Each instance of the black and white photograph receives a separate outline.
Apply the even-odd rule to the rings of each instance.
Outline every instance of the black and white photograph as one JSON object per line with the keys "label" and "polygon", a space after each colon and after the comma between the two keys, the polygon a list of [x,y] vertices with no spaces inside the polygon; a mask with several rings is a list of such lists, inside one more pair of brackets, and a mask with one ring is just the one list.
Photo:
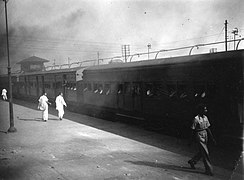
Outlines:
{"label": "black and white photograph", "polygon": [[65,0],[0,0],[0,173],[0,180],[210,180],[240,180],[244,179],[244,56],[244,0],[238,0]]}

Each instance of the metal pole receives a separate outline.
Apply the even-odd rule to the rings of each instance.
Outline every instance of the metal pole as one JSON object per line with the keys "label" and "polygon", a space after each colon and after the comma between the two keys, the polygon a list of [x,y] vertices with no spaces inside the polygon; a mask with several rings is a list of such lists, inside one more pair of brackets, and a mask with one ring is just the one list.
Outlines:
{"label": "metal pole", "polygon": [[8,66],[8,74],[9,90],[9,94],[8,92],[9,98],[9,106],[10,122],[10,129],[9,127],[8,132],[16,132],[17,130],[14,126],[13,110],[12,95],[12,87],[11,72],[11,68],[9,54],[9,44],[8,33],[8,29],[7,12],[7,0],[3,0],[5,3],[5,11],[6,25],[6,29],[7,45],[7,50]]}
{"label": "metal pole", "polygon": [[225,51],[227,51],[227,24],[228,24],[226,19],[225,22]]}
{"label": "metal pole", "polygon": [[151,44],[150,43],[147,45],[148,49],[148,61],[149,59],[149,49],[151,48]]}

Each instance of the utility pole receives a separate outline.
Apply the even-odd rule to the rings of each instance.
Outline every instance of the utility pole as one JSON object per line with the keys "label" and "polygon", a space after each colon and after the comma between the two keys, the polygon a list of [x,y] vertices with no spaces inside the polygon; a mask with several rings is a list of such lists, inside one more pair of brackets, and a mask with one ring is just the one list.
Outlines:
{"label": "utility pole", "polygon": [[130,45],[122,45],[122,56],[125,57],[125,62],[127,62],[127,57],[130,56]]}
{"label": "utility pole", "polygon": [[227,51],[227,24],[228,24],[227,20],[225,20],[225,51]]}
{"label": "utility pole", "polygon": [[147,45],[148,49],[148,61],[149,59],[149,49],[151,49],[151,44],[150,43]]}
{"label": "utility pole", "polygon": [[11,67],[9,53],[9,47],[8,30],[8,26],[7,9],[7,0],[3,0],[5,3],[5,11],[6,27],[6,32],[7,46],[7,50],[8,66],[8,75],[9,91],[9,95],[8,93],[9,99],[9,107],[10,123],[10,129],[9,127],[8,132],[16,132],[17,130],[14,126],[13,110],[12,95],[12,88],[11,71]]}

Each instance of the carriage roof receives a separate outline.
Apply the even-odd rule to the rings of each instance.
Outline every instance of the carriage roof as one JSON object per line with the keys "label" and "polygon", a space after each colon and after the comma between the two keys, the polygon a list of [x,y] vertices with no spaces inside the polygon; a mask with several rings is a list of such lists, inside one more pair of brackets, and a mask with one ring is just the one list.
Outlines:
{"label": "carriage roof", "polygon": [[179,64],[186,64],[202,62],[211,61],[215,61],[233,58],[238,57],[242,57],[244,60],[244,50],[238,50],[234,51],[231,51],[215,53],[202,54],[198,55],[179,56],[177,57],[164,58],[148,60],[140,61],[125,63],[120,63],[110,64],[95,66],[91,66],[86,68],[85,70],[91,71],[102,70],[116,69],[125,68],[139,68],[146,67],[163,66]]}

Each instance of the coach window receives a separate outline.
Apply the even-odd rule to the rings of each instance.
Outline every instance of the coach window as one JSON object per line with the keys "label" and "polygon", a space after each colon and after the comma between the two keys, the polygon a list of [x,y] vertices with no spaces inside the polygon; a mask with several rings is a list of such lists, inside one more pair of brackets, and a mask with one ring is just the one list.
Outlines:
{"label": "coach window", "polygon": [[24,88],[25,86],[24,82],[20,82],[20,88]]}
{"label": "coach window", "polygon": [[71,85],[71,90],[77,91],[76,90],[76,83],[70,83]]}
{"label": "coach window", "polygon": [[126,82],[125,85],[125,92],[124,90],[125,94],[131,94],[131,86],[129,82]]}
{"label": "coach window", "polygon": [[159,83],[153,83],[153,92],[154,96],[161,96],[161,84]]}
{"label": "coach window", "polygon": [[67,86],[68,83],[67,80],[63,80],[63,82],[62,86]]}
{"label": "coach window", "polygon": [[153,96],[153,84],[151,83],[146,83],[145,86],[145,90],[146,96],[151,97]]}
{"label": "coach window", "polygon": [[167,96],[167,89],[166,85],[162,82],[155,82],[153,87],[155,96],[164,96],[162,95]]}
{"label": "coach window", "polygon": [[111,83],[110,86],[110,93],[112,94],[117,93],[118,87],[117,83]]}
{"label": "coach window", "polygon": [[93,85],[93,91],[94,93],[98,93],[98,85],[99,84],[95,83]]}
{"label": "coach window", "polygon": [[120,94],[124,93],[123,92],[124,87],[123,84],[119,84],[118,87],[117,93]]}
{"label": "coach window", "polygon": [[68,81],[65,85],[66,88],[69,89],[70,89],[70,83]]}
{"label": "coach window", "polygon": [[204,84],[195,84],[194,87],[194,97],[197,98],[205,98],[206,96],[206,92]]}
{"label": "coach window", "polygon": [[62,87],[62,82],[56,82],[56,87],[57,89]]}
{"label": "coach window", "polygon": [[72,90],[73,90],[73,83],[66,83],[69,84],[69,89]]}
{"label": "coach window", "polygon": [[171,98],[177,97],[176,96],[177,93],[176,86],[175,84],[167,84],[167,92],[168,90],[167,94],[168,92],[168,97]]}
{"label": "coach window", "polygon": [[88,92],[89,91],[93,90],[92,89],[91,83],[87,83]]}
{"label": "coach window", "polygon": [[105,84],[104,91],[106,95],[109,95],[111,91],[111,85],[109,84]]}
{"label": "coach window", "polygon": [[88,91],[88,83],[84,83],[84,87],[83,92]]}
{"label": "coach window", "polygon": [[187,86],[182,84],[179,84],[177,88],[178,97],[181,99],[185,99],[188,95],[187,94]]}
{"label": "coach window", "polygon": [[44,87],[48,89],[52,88],[51,87],[51,85],[46,83],[45,85],[44,83]]}
{"label": "coach window", "polygon": [[65,85],[67,82],[67,74],[63,74],[63,84]]}
{"label": "coach window", "polygon": [[103,84],[98,84],[98,92],[99,94],[103,94]]}
{"label": "coach window", "polygon": [[138,83],[133,83],[132,89],[133,93],[133,95],[138,95],[138,97],[141,93],[140,84]]}
{"label": "coach window", "polygon": [[87,91],[91,91],[92,90],[91,85],[90,83],[85,83],[84,86],[83,92],[84,90],[84,92]]}
{"label": "coach window", "polygon": [[73,90],[73,83],[69,83],[70,90]]}

